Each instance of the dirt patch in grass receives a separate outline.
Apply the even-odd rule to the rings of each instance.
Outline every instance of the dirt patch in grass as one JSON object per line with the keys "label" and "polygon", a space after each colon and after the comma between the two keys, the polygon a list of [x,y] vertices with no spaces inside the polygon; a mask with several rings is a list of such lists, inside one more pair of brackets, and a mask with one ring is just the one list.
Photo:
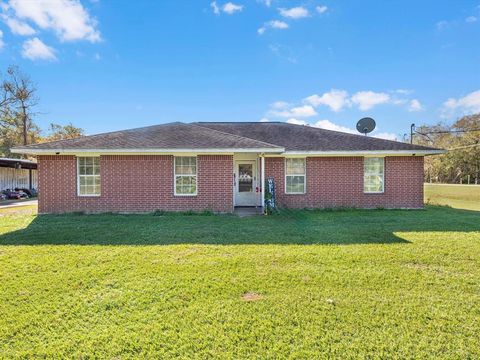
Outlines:
{"label": "dirt patch in grass", "polygon": [[259,301],[263,299],[264,298],[263,295],[257,293],[251,292],[246,292],[241,298],[243,301],[248,302]]}

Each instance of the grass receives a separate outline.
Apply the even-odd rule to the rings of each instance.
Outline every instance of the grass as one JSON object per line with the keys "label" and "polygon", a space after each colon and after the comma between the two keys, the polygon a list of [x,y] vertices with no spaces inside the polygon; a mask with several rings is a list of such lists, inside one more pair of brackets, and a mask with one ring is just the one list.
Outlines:
{"label": "grass", "polygon": [[480,211],[480,185],[467,185],[445,184],[427,184],[424,185],[424,195],[426,203],[450,206],[454,208],[473,210]]}
{"label": "grass", "polygon": [[0,216],[4,215],[8,215],[31,214],[36,214],[37,212],[37,205],[20,205],[22,206],[8,207],[0,208]]}
{"label": "grass", "polygon": [[0,217],[0,358],[233,358],[438,358],[453,359],[480,358],[480,308],[480,212],[429,206],[424,211],[389,210],[297,211],[284,212],[277,216],[241,218],[231,216],[129,215],[8,215]]}

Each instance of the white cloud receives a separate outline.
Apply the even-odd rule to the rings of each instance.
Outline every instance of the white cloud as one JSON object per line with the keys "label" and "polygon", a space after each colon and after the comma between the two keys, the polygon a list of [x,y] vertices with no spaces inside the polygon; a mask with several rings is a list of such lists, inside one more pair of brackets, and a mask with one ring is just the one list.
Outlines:
{"label": "white cloud", "polygon": [[220,13],[220,8],[217,4],[216,1],[214,1],[210,3],[210,5],[214,14],[219,15]]}
{"label": "white cloud", "polygon": [[312,126],[319,128],[330,130],[343,132],[355,134],[358,133],[356,130],[351,128],[335,124],[328,120],[319,120]]}
{"label": "white cloud", "polygon": [[286,23],[282,21],[276,20],[271,20],[273,21],[266,22],[262,27],[257,30],[258,34],[263,34],[268,28],[281,29],[285,29],[289,28],[289,25]]}
{"label": "white cloud", "polygon": [[473,16],[470,16],[468,17],[464,20],[468,23],[472,23],[477,21],[478,20],[477,17]]}
{"label": "white cloud", "polygon": [[0,29],[0,50],[4,47],[3,34],[3,33]]}
{"label": "white cloud", "polygon": [[[329,130],[336,131],[353,134],[360,135],[356,129],[351,128],[344,126],[338,125],[328,120],[319,120],[315,123],[311,124],[303,120],[299,120],[295,118],[289,118],[286,122],[290,124],[309,126]],[[385,139],[390,140],[396,140],[397,138],[396,134],[385,132],[379,133],[374,133],[370,136],[377,138]]]}
{"label": "white cloud", "polygon": [[101,55],[99,53],[95,53],[94,55],[94,59],[98,61],[101,60]]}
{"label": "white cloud", "polygon": [[268,21],[269,26],[276,29],[286,29],[290,26],[288,24],[282,21],[274,20],[269,22]]}
{"label": "white cloud", "polygon": [[316,107],[320,105],[325,105],[329,107],[333,111],[337,112],[349,104],[348,94],[347,91],[341,90],[333,89],[325,93],[320,96],[315,94],[308,97],[304,99],[304,101]]}
{"label": "white cloud", "polygon": [[353,95],[351,99],[353,103],[357,104],[360,110],[365,111],[370,109],[377,105],[388,103],[390,99],[389,95],[385,93],[378,93],[371,91],[360,91]]}
{"label": "white cloud", "polygon": [[322,14],[326,12],[327,12],[328,8],[329,7],[322,5],[324,6],[318,6],[316,7],[316,11],[320,14]]}
{"label": "white cloud", "polygon": [[[395,94],[410,94],[412,90],[394,90],[389,92],[359,91],[350,97],[346,90],[333,89],[320,95],[315,94],[303,99],[303,106],[298,106],[294,103],[290,103],[283,101],[278,101],[270,104],[269,110],[266,114],[267,117],[278,118],[288,118],[287,122],[295,124],[305,125],[343,132],[357,134],[357,129],[335,124],[328,120],[319,120],[312,124],[302,119],[312,117],[318,115],[316,109],[321,105],[329,107],[331,111],[337,112],[347,107],[352,107],[354,104],[359,110],[364,111],[371,109],[376,106],[382,104],[386,104],[405,107],[409,112],[423,111],[424,107],[418,99],[405,97],[399,99],[395,97]],[[477,104],[480,113],[480,90],[466,97],[458,100],[450,99],[445,103],[445,107],[456,108],[473,104]],[[393,140],[397,138],[396,134],[384,132],[380,133],[374,131],[372,136],[387,139]],[[478,103],[475,103],[476,99],[474,95],[478,96]]]}
{"label": "white cloud", "polygon": [[36,31],[28,24],[12,17],[10,17],[2,13],[2,17],[5,22],[13,34],[21,35],[26,36],[32,35],[36,33]]}
{"label": "white cloud", "polygon": [[31,60],[56,60],[55,51],[54,49],[44,44],[41,40],[36,37],[27,40],[23,43],[22,50],[22,56]]}
{"label": "white cloud", "polygon": [[310,16],[309,15],[309,13],[307,9],[303,7],[299,6],[300,7],[294,7],[289,9],[281,8],[279,10],[281,16],[293,19],[298,19],[306,17]]}
{"label": "white cloud", "polygon": [[269,122],[269,119],[264,117],[265,118],[260,119],[260,122]]}
{"label": "white cloud", "polygon": [[291,108],[276,108],[270,110],[268,114],[268,115],[276,117],[309,117],[317,115],[317,113],[313,107],[309,105],[302,105],[304,106],[300,106]]}
{"label": "white cloud", "polygon": [[308,123],[307,122],[303,120],[299,120],[294,118],[291,118],[286,121],[286,122],[290,124],[299,125],[308,125]]}
{"label": "white cloud", "polygon": [[423,107],[419,100],[415,99],[412,99],[409,104],[408,110],[411,112],[415,112],[423,110]]}
{"label": "white cloud", "polygon": [[7,6],[8,10],[12,10],[18,19],[31,21],[40,28],[46,30],[53,30],[62,41],[86,40],[92,42],[97,42],[101,40],[100,32],[98,31],[96,22],[78,0],[37,0],[33,1],[15,0],[10,0]]}
{"label": "white cloud", "polygon": [[225,3],[222,9],[223,11],[224,12],[230,15],[236,13],[234,12],[239,12],[243,10],[243,5],[238,5],[231,2]]}
{"label": "white cloud", "polygon": [[211,7],[214,14],[218,15],[222,12],[231,15],[237,12],[239,12],[243,10],[243,5],[238,5],[231,2],[226,2],[223,6],[219,6],[216,1],[214,1],[210,3],[210,7]]}
{"label": "white cloud", "polygon": [[300,120],[295,118],[291,118],[286,121],[286,122],[290,124],[310,126],[323,129],[336,131],[348,133],[357,134],[358,132],[354,129],[347,127],[335,124],[332,122],[328,120],[319,120],[312,124],[309,123],[304,120]]}
{"label": "white cloud", "polygon": [[303,105],[305,106],[294,107],[289,110],[291,114],[290,116],[297,117],[309,117],[317,115],[317,114],[315,110],[312,106],[308,105]]}
{"label": "white cloud", "polygon": [[384,92],[364,91],[360,91],[349,97],[348,91],[336,89],[331,89],[331,90],[320,95],[315,94],[303,99],[303,102],[311,105],[315,107],[322,105],[328,106],[332,111],[336,112],[340,111],[346,107],[350,107],[353,104],[357,106],[360,110],[365,111],[381,104],[402,105],[408,104],[410,111],[419,111],[423,109],[421,104],[418,99],[399,98],[395,96],[395,94],[408,95],[413,91],[400,89],[392,91],[391,90],[392,96]]}
{"label": "white cloud", "polygon": [[[344,126],[338,125],[328,120],[320,120],[313,124],[314,127],[330,130],[337,131],[347,133],[355,134],[359,135],[358,131],[355,129]],[[396,134],[386,132],[382,132],[380,133],[372,133],[372,137],[380,138],[390,140],[396,140],[397,138]]]}
{"label": "white cloud", "polygon": [[377,133],[372,135],[372,137],[379,138],[383,139],[396,141],[397,140],[397,136],[395,134],[386,132],[381,132],[383,133]]}
{"label": "white cloud", "polygon": [[443,105],[445,111],[452,113],[456,110],[460,110],[464,113],[475,113],[480,112],[480,90],[472,92],[463,97],[457,99],[453,98],[449,98]]}

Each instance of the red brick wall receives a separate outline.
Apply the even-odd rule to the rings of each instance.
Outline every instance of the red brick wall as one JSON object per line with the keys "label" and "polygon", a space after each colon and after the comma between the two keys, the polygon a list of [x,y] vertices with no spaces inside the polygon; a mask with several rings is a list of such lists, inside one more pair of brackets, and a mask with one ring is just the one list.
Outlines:
{"label": "red brick wall", "polygon": [[[190,210],[199,211],[207,209],[217,212],[231,212],[233,208],[233,156],[212,155],[198,156],[198,195],[193,197],[174,196],[173,156],[159,156],[155,155],[143,156],[102,156],[100,160],[101,168],[101,197],[77,197],[76,160],[75,156],[63,156],[39,156],[39,213],[52,213],[78,211],[95,212],[150,212],[158,209],[170,211],[181,211]],[[363,157],[312,157],[307,159],[307,177],[306,194],[298,195],[286,195],[284,185],[284,158],[266,158],[266,177],[274,177],[277,188],[277,198],[279,206],[295,208],[350,207],[421,208],[423,204],[423,157],[386,157],[385,162],[385,192],[381,194],[363,194]]]}
{"label": "red brick wall", "polygon": [[39,176],[39,213],[53,213],[78,211],[95,212],[150,212],[158,209],[170,211],[181,211],[190,210],[199,211],[207,209],[217,212],[231,212],[233,208],[233,193],[232,189],[233,177],[233,157],[214,155],[198,156],[198,164],[197,179],[198,183],[197,196],[174,196],[173,156],[160,156],[154,155],[142,156],[138,155],[126,156],[101,156],[100,162],[101,182],[101,197],[77,197],[76,158],[73,156],[60,156],[38,156]]}
{"label": "red brick wall", "polygon": [[378,207],[391,208],[423,208],[423,157],[385,157],[385,191],[381,194],[364,194],[363,189],[363,157],[311,157],[306,159],[307,168],[306,194],[296,195],[285,194],[284,177],[284,158],[266,158],[266,176],[275,178],[277,200],[279,207],[302,208],[355,207],[374,208]]}

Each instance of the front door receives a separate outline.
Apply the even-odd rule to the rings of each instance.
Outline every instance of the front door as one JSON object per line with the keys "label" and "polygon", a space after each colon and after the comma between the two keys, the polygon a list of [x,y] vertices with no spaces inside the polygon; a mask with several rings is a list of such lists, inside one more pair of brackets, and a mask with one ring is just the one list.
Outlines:
{"label": "front door", "polygon": [[256,199],[257,195],[256,190],[256,161],[241,160],[243,161],[236,161],[235,166],[235,206],[256,206]]}

